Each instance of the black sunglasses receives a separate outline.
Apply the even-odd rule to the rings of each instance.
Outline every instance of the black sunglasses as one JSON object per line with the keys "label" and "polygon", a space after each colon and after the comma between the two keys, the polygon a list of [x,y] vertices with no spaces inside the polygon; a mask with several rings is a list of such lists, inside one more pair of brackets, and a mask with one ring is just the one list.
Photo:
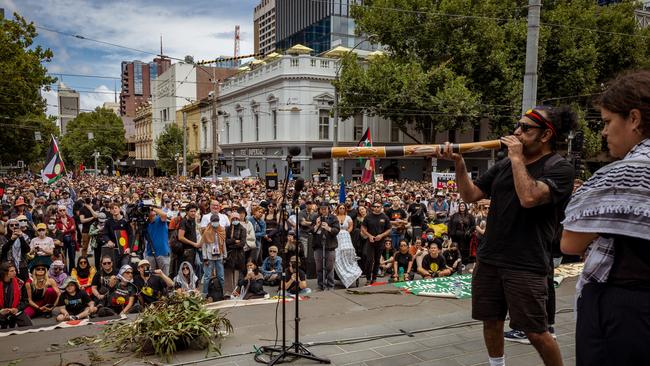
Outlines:
{"label": "black sunglasses", "polygon": [[525,133],[529,131],[531,129],[544,129],[544,127],[535,125],[527,124],[521,122],[517,122],[514,129],[516,130],[519,128]]}
{"label": "black sunglasses", "polygon": [[102,262],[102,265],[108,265],[112,264],[112,262]]}

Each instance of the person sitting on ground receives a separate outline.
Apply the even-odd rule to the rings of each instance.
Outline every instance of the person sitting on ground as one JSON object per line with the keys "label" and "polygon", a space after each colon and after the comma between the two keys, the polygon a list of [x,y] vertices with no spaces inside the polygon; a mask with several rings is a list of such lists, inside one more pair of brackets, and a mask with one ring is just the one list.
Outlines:
{"label": "person sitting on ground", "polygon": [[116,275],[117,274],[113,267],[113,255],[106,255],[101,257],[101,268],[98,273],[95,274],[91,283],[92,292],[94,297],[95,304],[99,307],[107,305],[108,296],[115,288],[118,281]]}
{"label": "person sitting on ground", "polygon": [[64,282],[68,275],[65,271],[65,266],[62,261],[56,260],[52,264],[47,275],[51,278],[56,282],[58,288],[62,288]]}
{"label": "person sitting on ground", "polygon": [[[407,281],[411,279],[411,273],[413,265],[413,256],[409,252],[408,242],[404,239],[401,239],[399,243],[399,250],[394,254],[393,269],[393,277],[392,275],[394,281]],[[400,278],[400,273],[402,274],[403,278]]]}
{"label": "person sitting on ground", "polygon": [[296,233],[293,231],[289,231],[287,235],[287,244],[285,245],[283,258],[288,259],[286,258],[291,258],[298,254],[300,261],[299,260],[300,265],[299,267],[304,270],[306,262],[304,259],[305,257],[302,244],[296,239]]}
{"label": "person sitting on ground", "polygon": [[247,264],[247,272],[244,278],[239,280],[238,286],[232,294],[233,297],[245,300],[257,298],[263,298],[267,294],[263,288],[263,276],[259,271],[256,264],[250,260]]}
{"label": "person sitting on ground", "polygon": [[16,327],[32,326],[31,320],[24,311],[27,306],[27,293],[23,281],[17,278],[17,271],[14,262],[6,262],[0,265],[0,328],[3,329]]}
{"label": "person sitting on ground", "polygon": [[151,272],[150,261],[143,259],[138,262],[138,274],[135,276],[134,281],[135,286],[139,289],[138,298],[141,307],[147,306],[159,300],[169,292],[174,287],[174,283],[161,269],[157,269]]}
{"label": "person sitting on ground", "polygon": [[443,251],[442,254],[446,262],[451,268],[453,273],[462,274],[462,269],[463,267],[462,262],[461,253],[458,247],[458,244],[453,241],[449,248]]}
{"label": "person sitting on ground", "polygon": [[380,271],[379,276],[382,277],[387,274],[393,271],[392,270],[394,259],[394,251],[392,245],[392,239],[389,237],[384,240],[384,247],[380,259]]}
{"label": "person sitting on ground", "polygon": [[264,259],[262,266],[260,270],[263,276],[265,286],[266,285],[272,286],[276,286],[279,284],[280,276],[282,272],[282,258],[278,254],[278,246],[273,245],[268,248],[269,256]]}
{"label": "person sitting on ground", "polygon": [[29,318],[33,318],[42,314],[45,318],[49,318],[53,315],[51,313],[54,308],[60,293],[59,288],[54,280],[48,277],[47,270],[49,266],[46,261],[35,263],[32,273],[32,279],[25,284],[26,288],[28,302],[29,306],[25,308],[25,312]]}
{"label": "person sitting on ground", "polygon": [[131,313],[135,313],[139,312],[140,307],[136,300],[137,289],[133,283],[133,270],[130,264],[125,264],[120,269],[116,278],[118,281],[113,291],[109,293],[107,304],[106,306],[102,308],[103,315],[111,315],[118,314],[121,316]]}
{"label": "person sitting on ground", "polygon": [[54,253],[55,244],[53,239],[47,236],[47,225],[43,223],[39,223],[37,226],[37,236],[33,238],[30,242],[30,254],[34,256],[34,259],[32,259],[32,263],[44,263],[50,265],[52,261],[51,257]]}
{"label": "person sitting on ground", "polygon": [[82,256],[77,259],[77,265],[72,271],[69,277],[73,277],[77,281],[79,286],[81,290],[86,292],[90,296],[92,296],[92,282],[93,278],[96,273],[95,267],[90,265],[88,258],[84,256]]}
{"label": "person sitting on ground", "polygon": [[59,322],[89,318],[91,314],[94,314],[97,310],[91,298],[85,291],[81,289],[79,284],[76,279],[71,276],[67,278],[64,284],[64,290],[58,300],[57,307],[59,314],[56,319]]}
{"label": "person sitting on ground", "polygon": [[181,263],[177,276],[173,279],[175,291],[179,293],[189,294],[192,293],[196,294],[200,293],[198,287],[198,283],[199,279],[195,274],[192,266],[189,262],[185,261]]}
{"label": "person sitting on ground", "polygon": [[428,255],[423,258],[421,267],[417,268],[419,273],[422,277],[426,279],[438,277],[442,277],[451,275],[452,271],[447,265],[445,259],[440,254],[437,243],[432,243],[429,247]]}
{"label": "person sitting on ground", "polygon": [[306,295],[311,293],[311,289],[307,287],[306,274],[303,270],[298,268],[296,272],[295,263],[295,257],[291,257],[285,276],[284,286],[286,290],[287,296]]}

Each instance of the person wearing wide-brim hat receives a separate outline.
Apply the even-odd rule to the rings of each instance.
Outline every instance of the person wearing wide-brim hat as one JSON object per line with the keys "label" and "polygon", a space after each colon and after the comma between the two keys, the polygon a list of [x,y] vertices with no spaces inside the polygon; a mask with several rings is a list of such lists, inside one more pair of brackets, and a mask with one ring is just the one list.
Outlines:
{"label": "person wearing wide-brim hat", "polygon": [[56,305],[59,312],[59,314],[56,319],[59,322],[71,320],[77,320],[87,318],[93,313],[97,311],[92,300],[85,291],[81,291],[78,281],[72,277],[68,277],[64,282],[62,286],[64,290],[61,294]]}
{"label": "person wearing wide-brim hat", "polygon": [[41,314],[46,318],[51,317],[51,313],[58,299],[60,292],[55,281],[47,275],[50,264],[44,257],[36,257],[32,262],[31,280],[25,283],[29,307],[25,307],[25,312],[31,319]]}

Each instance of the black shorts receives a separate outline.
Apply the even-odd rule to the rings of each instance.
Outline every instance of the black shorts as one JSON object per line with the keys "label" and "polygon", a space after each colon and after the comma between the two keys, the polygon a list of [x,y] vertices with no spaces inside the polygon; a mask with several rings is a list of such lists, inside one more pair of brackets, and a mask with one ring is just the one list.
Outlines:
{"label": "black shorts", "polygon": [[525,332],[542,333],[548,330],[548,318],[546,312],[546,303],[548,299],[547,275],[524,271],[501,268],[484,263],[477,263],[473,270],[472,289],[472,318],[478,320],[505,320],[506,314],[510,313],[510,327]]}

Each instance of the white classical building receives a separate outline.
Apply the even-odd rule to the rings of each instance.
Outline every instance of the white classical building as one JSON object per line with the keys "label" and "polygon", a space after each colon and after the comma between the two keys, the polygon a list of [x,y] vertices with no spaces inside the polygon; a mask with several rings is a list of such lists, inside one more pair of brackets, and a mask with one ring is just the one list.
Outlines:
{"label": "white classical building", "polygon": [[[238,174],[245,169],[250,169],[252,174],[263,177],[267,172],[276,172],[282,177],[286,174],[288,147],[299,146],[302,152],[294,159],[293,174],[307,178],[319,172],[331,177],[331,160],[311,160],[311,149],[315,147],[331,147],[333,143],[333,119],[331,115],[334,99],[334,88],[331,82],[335,77],[338,59],[301,55],[283,55],[264,64],[258,64],[253,70],[241,73],[225,80],[220,89],[218,106],[219,112],[218,120],[219,142],[223,154],[220,158],[225,169],[232,174]],[[339,122],[339,146],[356,146],[368,126],[374,145],[393,145],[414,144],[415,142],[390,121],[377,117],[360,115]],[[376,172],[390,179],[423,179],[431,159],[424,158],[378,159]],[[438,133],[435,141],[442,142],[451,137],[452,141],[465,142],[485,139],[489,131],[486,121],[476,130],[449,136],[448,132]],[[362,172],[362,162],[358,159],[340,160],[339,171],[347,179],[358,178]],[[468,168],[477,172],[487,167],[487,157],[468,162]],[[206,109],[204,117],[206,125],[210,126],[210,112]],[[413,130],[408,130],[409,134],[421,140],[421,134]],[[211,140],[201,144],[209,151],[211,147]],[[442,161],[438,166],[443,169],[449,166]],[[210,133],[201,135],[210,138]]]}

